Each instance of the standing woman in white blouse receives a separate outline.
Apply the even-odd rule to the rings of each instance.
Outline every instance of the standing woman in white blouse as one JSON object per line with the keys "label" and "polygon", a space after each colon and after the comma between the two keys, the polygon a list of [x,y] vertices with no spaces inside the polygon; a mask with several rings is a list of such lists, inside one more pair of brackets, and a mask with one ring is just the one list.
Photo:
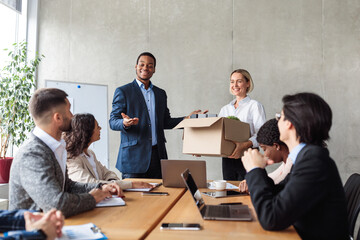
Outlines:
{"label": "standing woman in white blouse", "polygon": [[121,181],[119,177],[114,172],[109,170],[98,161],[94,152],[88,149],[90,145],[100,139],[100,132],[101,128],[92,114],[75,114],[71,123],[72,131],[65,133],[66,149],[68,154],[67,167],[69,178],[74,181],[87,183],[92,182],[103,183],[114,182],[119,185],[121,189],[136,188],[152,188],[153,186],[146,182],[134,181],[135,182],[127,181]]}
{"label": "standing woman in white blouse", "polygon": [[235,180],[240,181],[244,179],[246,172],[242,163],[241,158],[243,151],[249,148],[258,148],[259,144],[256,140],[256,133],[265,122],[266,120],[265,111],[263,105],[257,101],[250,98],[248,94],[253,90],[254,86],[250,73],[246,70],[242,69],[237,69],[232,72],[230,76],[230,93],[235,96],[235,99],[220,109],[219,117],[235,116],[241,121],[249,124],[251,136],[247,142],[236,143],[236,146],[232,154],[226,158],[222,159],[223,178],[226,180]]}

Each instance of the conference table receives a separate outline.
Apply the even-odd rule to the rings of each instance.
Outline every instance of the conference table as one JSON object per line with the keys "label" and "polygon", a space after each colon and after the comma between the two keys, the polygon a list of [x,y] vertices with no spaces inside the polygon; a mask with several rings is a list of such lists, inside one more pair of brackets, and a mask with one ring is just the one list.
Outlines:
{"label": "conference table", "polygon": [[[267,231],[263,230],[258,221],[249,196],[241,196],[222,198],[214,198],[203,195],[206,204],[218,204],[224,202],[241,202],[248,205],[252,213],[253,220],[249,222],[241,221],[225,221],[203,220],[194,202],[190,193],[184,188],[169,188],[161,186],[152,191],[169,192],[168,196],[157,195],[151,196],[144,196],[139,192],[125,192],[125,198],[126,206],[96,208],[90,211],[65,219],[65,225],[79,225],[89,223],[94,223],[110,239],[207,239],[296,239],[300,239],[296,231],[292,226],[285,230],[281,231]],[[197,231],[171,230],[161,230],[160,226],[162,222],[179,223],[200,223],[202,229]],[[135,179],[138,181],[144,181],[154,183],[162,182],[161,180],[147,179]],[[199,191],[210,191],[204,188]],[[239,182],[231,182],[236,185]]]}

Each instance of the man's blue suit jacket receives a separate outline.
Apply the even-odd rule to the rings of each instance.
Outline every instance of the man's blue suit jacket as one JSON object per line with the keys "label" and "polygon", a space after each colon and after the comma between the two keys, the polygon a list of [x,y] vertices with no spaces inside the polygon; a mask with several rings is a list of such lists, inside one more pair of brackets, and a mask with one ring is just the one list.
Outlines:
{"label": "man's blue suit jacket", "polygon": [[[150,164],[152,148],[152,139],[150,118],[144,98],[139,86],[135,79],[133,82],[117,88],[115,91],[112,104],[112,110],[109,121],[110,127],[113,130],[121,131],[121,142],[118,155],[116,167],[118,169],[123,173],[142,173],[146,172]],[[157,143],[160,159],[167,159],[167,154],[165,146],[166,141],[164,131],[164,129],[171,129],[184,119],[182,118],[171,118],[169,110],[167,106],[167,96],[165,91],[153,85],[152,89],[154,93],[155,99],[156,124],[157,138]],[[121,113],[126,113],[130,118],[139,117],[139,123],[127,129],[124,128]]]}

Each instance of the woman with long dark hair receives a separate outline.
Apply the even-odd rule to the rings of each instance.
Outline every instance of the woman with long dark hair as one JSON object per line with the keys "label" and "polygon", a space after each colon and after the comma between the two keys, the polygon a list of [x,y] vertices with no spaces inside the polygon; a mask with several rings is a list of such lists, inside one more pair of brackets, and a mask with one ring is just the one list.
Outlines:
{"label": "woman with long dark hair", "polygon": [[94,152],[88,148],[89,146],[100,139],[100,132],[101,128],[95,118],[92,114],[75,114],[71,122],[72,130],[66,133],[64,138],[66,142],[66,149],[68,154],[67,167],[69,177],[74,181],[87,183],[88,182],[104,182],[102,183],[115,182],[123,189],[134,188],[149,188],[153,187],[151,184],[138,181],[130,182],[132,181],[121,181],[119,177],[114,172],[109,170],[98,161]]}

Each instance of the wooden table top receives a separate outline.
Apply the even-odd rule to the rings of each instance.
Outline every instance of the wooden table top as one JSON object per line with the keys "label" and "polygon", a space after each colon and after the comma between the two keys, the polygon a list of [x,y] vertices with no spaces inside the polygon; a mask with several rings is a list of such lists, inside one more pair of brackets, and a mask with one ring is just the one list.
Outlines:
{"label": "wooden table top", "polygon": [[[263,230],[258,221],[249,196],[244,196],[221,198],[213,198],[203,195],[206,204],[218,204],[222,202],[241,202],[248,205],[251,211],[254,220],[250,222],[232,221],[225,221],[203,220],[194,202],[190,193],[183,188],[167,188],[161,186],[153,191],[164,191],[169,193],[169,196],[144,196],[139,192],[125,192],[125,198],[126,206],[97,208],[93,210],[71,217],[65,220],[65,225],[79,225],[89,223],[93,223],[100,228],[105,235],[110,239],[185,239],[189,240],[194,239],[268,239],[284,239],[288,240],[300,238],[293,227],[287,229],[282,231],[267,231]],[[202,229],[198,231],[164,230],[160,230],[160,225],[165,222],[172,223],[200,223]],[[136,179],[151,182],[161,182],[161,180],[141,179]],[[199,189],[202,191],[209,189]]]}
{"label": "wooden table top", "polygon": [[[254,220],[250,222],[240,221],[225,221],[203,220],[200,214],[189,191],[188,190],[177,203],[153,230],[146,239],[184,239],[188,240],[195,239],[258,239],[256,240],[263,239],[269,240],[274,239],[284,239],[288,240],[295,239],[300,239],[295,229],[292,227],[282,231],[267,231],[263,229],[257,219],[255,211],[251,202],[250,196],[229,197],[223,198],[213,198],[208,196],[202,195],[206,204],[218,204],[224,202],[241,202],[249,206]],[[160,230],[161,223],[200,223],[202,229],[198,231],[170,230]],[[207,189],[200,189],[202,192]]]}

